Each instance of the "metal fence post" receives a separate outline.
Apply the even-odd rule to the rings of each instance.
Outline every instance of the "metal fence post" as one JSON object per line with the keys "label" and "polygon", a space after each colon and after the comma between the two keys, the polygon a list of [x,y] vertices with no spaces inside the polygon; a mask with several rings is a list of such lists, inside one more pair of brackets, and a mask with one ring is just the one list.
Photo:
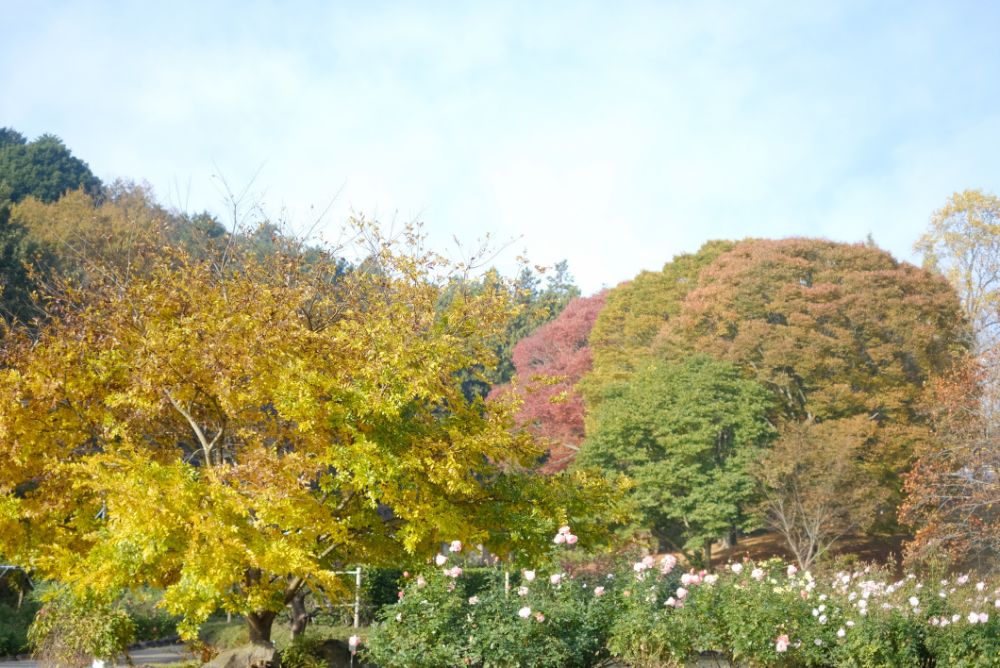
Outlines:
{"label": "metal fence post", "polygon": [[356,566],[355,579],[356,588],[355,593],[353,627],[358,628],[359,627],[361,594],[362,574],[362,570],[360,566]]}

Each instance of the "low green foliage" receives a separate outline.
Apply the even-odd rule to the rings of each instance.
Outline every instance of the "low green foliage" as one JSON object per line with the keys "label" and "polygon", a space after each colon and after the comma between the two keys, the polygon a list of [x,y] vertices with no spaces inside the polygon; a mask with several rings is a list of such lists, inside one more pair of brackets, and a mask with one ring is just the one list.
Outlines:
{"label": "low green foliage", "polygon": [[361,598],[363,609],[369,619],[374,619],[383,607],[394,604],[397,600],[397,596],[404,571],[396,568],[370,568],[363,571]]}
{"label": "low green foliage", "polygon": [[136,642],[153,641],[177,636],[177,625],[180,617],[168,614],[160,605],[162,598],[162,591],[145,588],[128,593],[118,602],[127,611],[133,622],[135,629],[135,638]]}
{"label": "low green foliage", "polygon": [[24,602],[20,608],[13,604],[0,603],[0,656],[14,655],[28,652],[27,630],[39,607],[38,603],[29,600]]}
{"label": "low green foliage", "polygon": [[731,666],[801,668],[1000,667],[1000,587],[961,576],[894,579],[888,571],[856,565],[849,570],[815,576],[777,559],[729,564],[714,573],[681,569],[673,556],[646,557],[624,569],[610,573],[578,568],[569,576],[553,565],[544,575],[530,571],[512,574],[510,590],[505,589],[502,570],[494,569],[487,585],[473,594],[463,572],[441,557],[442,569],[408,579],[400,602],[384,609],[380,620],[362,642],[363,656],[386,668],[497,667],[514,666],[588,668],[614,655],[635,668],[685,667],[700,656],[711,655]]}
{"label": "low green foliage", "polygon": [[385,668],[425,668],[468,665],[489,668],[520,666],[583,668],[596,665],[608,656],[605,643],[615,604],[603,596],[603,587],[596,595],[594,578],[576,577],[558,572],[525,574],[514,578],[510,591],[505,589],[503,572],[493,568],[486,586],[459,575],[436,572],[411,578],[398,604],[386,608],[379,623],[372,627],[365,648],[366,657]]}
{"label": "low green foliage", "polygon": [[324,639],[319,636],[309,634],[295,639],[282,651],[280,665],[284,668],[326,668],[326,663],[322,657],[321,648]]}
{"label": "low green foliage", "polygon": [[[220,651],[246,645],[249,641],[246,621],[241,617],[234,617],[228,622],[225,617],[210,619],[201,626],[198,637],[199,642]],[[332,624],[316,622],[309,625],[305,637],[322,640],[331,639],[347,640],[350,635],[364,631],[364,627],[359,630],[347,625]],[[293,646],[288,623],[284,620],[279,620],[273,625],[271,639],[276,648],[283,650]]]}
{"label": "low green foliage", "polygon": [[[131,620],[134,642],[151,641],[177,636],[177,618],[170,615],[159,607],[161,593],[155,590],[144,589],[128,593],[116,601],[114,608],[125,612]],[[14,655],[29,652],[31,647],[28,641],[28,631],[39,610],[43,609],[42,601],[53,593],[51,587],[43,586],[38,596],[28,596],[19,608],[13,603],[0,602],[0,656]],[[58,623],[67,623],[65,610],[45,623],[47,625],[55,624],[58,617],[64,620]]]}
{"label": "low green foliage", "polygon": [[616,618],[610,641],[611,650],[637,667],[684,666],[698,653],[715,652],[735,665],[888,668],[903,666],[1000,666],[1000,626],[994,614],[1000,590],[990,590],[985,582],[972,584],[967,577],[921,581],[912,576],[893,582],[885,572],[867,568],[819,579],[776,560],[760,563],[732,564],[720,574],[690,573],[683,575],[679,586],[671,591],[674,580],[650,567],[641,568]]}
{"label": "low green foliage", "polygon": [[64,591],[54,591],[38,612],[28,631],[28,639],[37,657],[47,665],[56,666],[73,666],[88,663],[91,657],[110,659],[122,653],[135,638],[135,624],[122,607],[114,607],[101,601],[81,600]]}

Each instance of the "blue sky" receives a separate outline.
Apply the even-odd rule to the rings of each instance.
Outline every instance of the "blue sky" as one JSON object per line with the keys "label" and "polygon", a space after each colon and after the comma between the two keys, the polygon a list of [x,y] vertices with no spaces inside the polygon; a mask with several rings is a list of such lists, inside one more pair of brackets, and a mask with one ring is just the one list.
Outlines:
{"label": "blue sky", "polygon": [[550,264],[564,257],[586,293],[625,280],[711,238],[811,236],[858,242],[868,234],[903,260],[932,213],[953,191],[976,187],[997,193],[1000,182],[1000,2],[834,2],[484,3],[282,2],[48,2],[4,0],[5,36],[0,43],[0,121],[32,137],[47,131],[58,135],[103,178],[126,177],[150,181],[162,202],[190,210],[212,209],[225,219],[219,176],[240,190],[259,172],[250,193],[268,214],[304,231],[334,199],[320,226],[330,238],[352,210],[387,222],[422,219],[435,246],[452,253],[453,235],[470,245],[488,232],[499,242],[516,239],[499,261],[508,268],[523,249],[535,263]]}

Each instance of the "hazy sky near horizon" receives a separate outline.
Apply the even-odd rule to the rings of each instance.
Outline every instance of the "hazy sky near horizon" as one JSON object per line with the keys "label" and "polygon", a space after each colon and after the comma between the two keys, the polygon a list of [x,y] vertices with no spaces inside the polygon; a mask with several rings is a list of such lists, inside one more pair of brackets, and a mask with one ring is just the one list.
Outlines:
{"label": "hazy sky near horizon", "polygon": [[162,202],[191,211],[209,209],[227,222],[219,177],[240,190],[257,174],[250,193],[269,214],[305,231],[333,199],[320,225],[330,237],[352,211],[385,221],[423,220],[434,246],[448,251],[453,235],[470,245],[489,231],[498,242],[517,239],[499,260],[508,269],[521,249],[536,263],[550,264],[565,258],[585,293],[618,283],[713,238],[816,236],[858,242],[871,232],[878,244],[905,260],[931,214],[956,189],[1000,190],[1000,2],[974,2],[535,2],[529,3],[245,2],[49,2],[2,0],[8,27],[0,47],[0,122],[32,138],[46,132],[58,135],[106,181],[121,176],[150,182]]}

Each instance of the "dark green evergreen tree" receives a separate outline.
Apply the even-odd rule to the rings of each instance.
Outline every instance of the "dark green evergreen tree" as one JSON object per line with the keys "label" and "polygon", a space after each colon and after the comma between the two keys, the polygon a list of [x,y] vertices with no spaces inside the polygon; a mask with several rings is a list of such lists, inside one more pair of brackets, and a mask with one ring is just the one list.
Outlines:
{"label": "dark green evergreen tree", "polygon": [[10,128],[0,128],[0,185],[7,185],[9,198],[14,204],[31,195],[44,202],[53,202],[69,190],[83,189],[93,197],[98,198],[102,191],[102,183],[91,171],[86,163],[73,155],[63,142],[56,135],[46,134],[29,143],[22,134]]}
{"label": "dark green evergreen tree", "polygon": [[11,210],[12,204],[8,196],[9,190],[0,183],[0,316],[8,322],[15,319],[24,320],[30,319],[32,312],[31,293],[35,287],[28,266],[39,249],[32,243],[23,227],[11,219]]}

